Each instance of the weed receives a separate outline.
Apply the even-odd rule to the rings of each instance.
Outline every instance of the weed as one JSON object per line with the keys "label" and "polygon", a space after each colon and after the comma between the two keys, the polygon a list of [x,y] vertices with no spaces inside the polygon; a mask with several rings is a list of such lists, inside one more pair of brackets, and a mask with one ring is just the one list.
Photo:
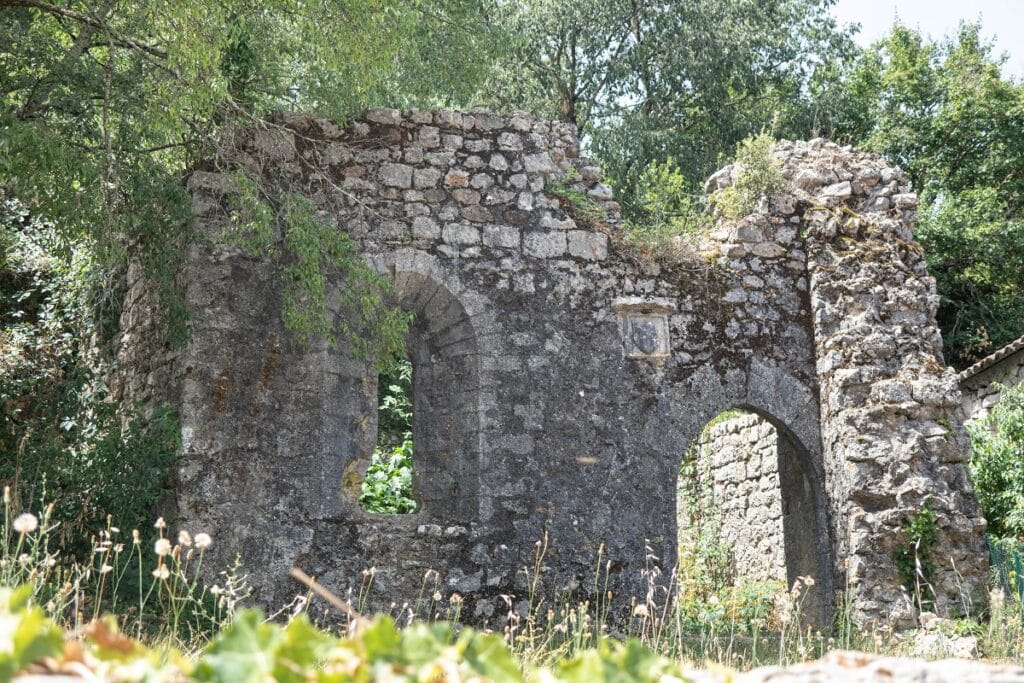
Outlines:
{"label": "weed", "polygon": [[732,185],[717,192],[710,198],[716,209],[727,219],[738,219],[753,212],[759,199],[779,191],[785,187],[785,181],[778,162],[772,157],[775,141],[773,137],[765,132],[758,135],[745,138],[737,147]]}

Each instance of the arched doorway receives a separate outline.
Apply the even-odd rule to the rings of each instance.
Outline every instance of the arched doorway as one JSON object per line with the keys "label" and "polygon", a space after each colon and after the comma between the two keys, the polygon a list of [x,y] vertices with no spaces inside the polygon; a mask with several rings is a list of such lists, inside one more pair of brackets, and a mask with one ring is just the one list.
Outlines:
{"label": "arched doorway", "polygon": [[719,586],[740,585],[746,582],[777,582],[789,588],[801,577],[804,594],[801,610],[809,623],[823,624],[830,616],[832,596],[831,544],[829,540],[822,469],[789,429],[770,416],[749,408],[726,410],[708,422],[684,456],[678,483],[677,516],[679,533],[680,565],[685,569],[698,561],[707,581]]}

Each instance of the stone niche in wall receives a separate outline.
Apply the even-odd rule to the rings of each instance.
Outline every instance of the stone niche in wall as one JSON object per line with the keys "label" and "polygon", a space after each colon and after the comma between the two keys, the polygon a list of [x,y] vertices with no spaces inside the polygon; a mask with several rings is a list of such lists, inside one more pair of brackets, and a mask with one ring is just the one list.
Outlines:
{"label": "stone niche in wall", "polygon": [[[156,348],[145,278],[134,270],[125,308],[121,354],[125,399],[175,407],[186,437],[176,465],[178,524],[215,535],[206,564],[212,576],[239,557],[260,602],[275,606],[299,590],[287,576],[296,564],[339,595],[362,594],[368,610],[416,600],[426,575],[440,577],[439,591],[461,595],[464,620],[494,624],[528,598],[530,585],[523,571],[546,538],[542,590],[561,601],[587,599],[598,553],[608,569],[615,613],[627,618],[631,598],[647,596],[654,556],[666,597],[677,554],[677,483],[682,460],[713,416],[736,407],[763,417],[793,448],[791,472],[756,471],[752,454],[735,456],[748,511],[772,510],[752,550],[766,573],[813,575],[823,616],[846,591],[856,620],[909,624],[914,616],[892,557],[907,541],[902,527],[926,502],[938,515],[939,539],[934,586],[940,612],[983,590],[986,575],[984,529],[962,464],[969,450],[959,419],[956,376],[941,365],[934,282],[911,235],[916,203],[903,173],[874,156],[822,141],[779,143],[774,154],[789,185],[740,221],[719,221],[691,256],[656,261],[626,247],[611,191],[580,151],[574,127],[517,113],[374,110],[345,123],[286,113],[237,134],[234,151],[193,170],[188,181],[200,234],[178,270],[192,317],[189,343],[179,350]],[[394,282],[393,304],[415,314],[407,345],[414,364],[414,488],[422,505],[414,515],[375,515],[358,506],[358,489],[376,439],[376,375],[343,344],[296,345],[283,326],[279,260],[247,254],[224,241],[235,174],[241,169],[278,193],[297,192],[312,201],[320,218],[346,234],[371,266]],[[345,317],[345,280],[333,276],[327,284],[330,315]],[[791,560],[764,550],[781,521],[785,547],[802,550]],[[555,181],[591,198],[598,211],[577,211]],[[790,541],[786,514],[806,520],[799,535]],[[733,168],[715,174],[710,191],[732,183]],[[779,497],[760,488],[778,475]]]}

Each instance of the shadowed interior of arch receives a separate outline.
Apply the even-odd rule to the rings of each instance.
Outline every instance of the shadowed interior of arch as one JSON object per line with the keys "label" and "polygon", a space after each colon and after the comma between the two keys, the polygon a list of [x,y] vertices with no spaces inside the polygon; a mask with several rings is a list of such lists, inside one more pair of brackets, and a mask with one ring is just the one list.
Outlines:
{"label": "shadowed interior of arch", "polygon": [[748,410],[728,410],[713,418],[691,444],[681,466],[678,485],[677,510],[681,584],[711,592],[753,585],[770,591],[769,582],[790,589],[799,577],[811,577],[812,581],[801,580],[804,613],[814,622],[826,618],[831,585],[828,535],[824,520],[823,485],[806,451],[786,427],[767,416]]}

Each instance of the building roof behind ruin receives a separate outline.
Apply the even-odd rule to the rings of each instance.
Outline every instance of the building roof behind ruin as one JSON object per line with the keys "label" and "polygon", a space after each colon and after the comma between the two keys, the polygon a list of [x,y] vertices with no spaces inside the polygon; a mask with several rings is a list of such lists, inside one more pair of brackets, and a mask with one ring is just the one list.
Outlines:
{"label": "building roof behind ruin", "polygon": [[961,382],[968,380],[1000,362],[1020,352],[1024,351],[1024,336],[1021,337],[1011,342],[965,369],[959,373],[958,377]]}

